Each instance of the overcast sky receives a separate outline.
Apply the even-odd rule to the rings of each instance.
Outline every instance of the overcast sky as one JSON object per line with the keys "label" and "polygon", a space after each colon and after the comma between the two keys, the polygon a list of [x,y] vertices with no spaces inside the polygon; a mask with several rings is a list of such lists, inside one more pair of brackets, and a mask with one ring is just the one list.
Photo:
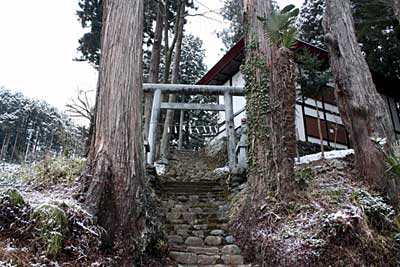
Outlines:
{"label": "overcast sky", "polygon": [[[76,51],[77,43],[83,32],[75,14],[77,9],[78,0],[9,0],[0,0],[0,85],[13,91],[18,91],[30,97],[45,100],[60,109],[64,109],[70,98],[75,96],[78,89],[85,90],[95,90],[97,79],[97,73],[90,65],[84,62],[72,61],[78,55]],[[218,61],[223,54],[221,50],[223,46],[221,41],[216,36],[216,32],[223,29],[222,18],[214,13],[208,13],[209,19],[202,17],[189,17],[187,30],[203,40],[206,51],[206,63],[210,68]],[[210,10],[217,12],[223,7],[223,0],[194,0],[199,7],[198,14]],[[279,0],[280,7],[293,2],[300,7],[302,0]]]}

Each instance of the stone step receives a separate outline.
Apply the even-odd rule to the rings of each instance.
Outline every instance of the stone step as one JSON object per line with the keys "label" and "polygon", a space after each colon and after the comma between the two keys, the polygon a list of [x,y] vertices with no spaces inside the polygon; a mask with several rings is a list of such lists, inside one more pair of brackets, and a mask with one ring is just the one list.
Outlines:
{"label": "stone step", "polygon": [[244,264],[244,259],[242,255],[230,255],[232,254],[214,255],[199,254],[190,252],[170,251],[169,256],[179,264],[189,264],[193,265],[194,264],[198,266],[218,266],[218,264],[221,264],[229,266],[242,265]]}
{"label": "stone step", "polygon": [[219,197],[211,197],[193,198],[189,198],[186,196],[175,197],[169,196],[171,197],[165,197],[160,200],[165,201],[171,201],[164,207],[170,208],[174,208],[175,205],[184,206],[186,207],[184,208],[208,207],[212,208],[213,207],[225,206],[226,202],[225,198]]}
{"label": "stone step", "polygon": [[221,224],[187,224],[183,223],[183,224],[169,222],[169,223],[164,224],[168,232],[178,231],[179,230],[198,231],[210,231],[218,229],[221,229],[227,231],[228,229],[228,224],[225,223]]}
{"label": "stone step", "polygon": [[252,267],[252,265],[250,264],[231,265],[220,264],[212,265],[190,265],[182,264],[178,264],[178,267]]}
{"label": "stone step", "polygon": [[194,200],[197,198],[211,198],[209,197],[221,198],[225,199],[226,195],[227,194],[223,191],[217,191],[211,192],[213,191],[198,192],[197,190],[195,193],[193,189],[193,192],[187,191],[166,191],[161,195],[164,197],[176,197],[183,196]]}
{"label": "stone step", "polygon": [[165,229],[168,235],[169,255],[176,263],[178,267],[253,267],[246,263],[241,251],[235,244],[235,240],[229,232],[227,213],[228,209],[227,200],[227,186],[221,182],[225,177],[212,172],[216,166],[215,162],[209,158],[201,151],[184,151],[172,151],[169,169],[165,177],[159,177],[162,182],[160,191],[161,203],[160,211],[166,218]]}
{"label": "stone step", "polygon": [[204,188],[186,187],[166,187],[168,188],[163,188],[163,193],[190,193],[195,195],[197,194],[202,195],[208,193],[216,194],[221,193],[223,193],[228,192],[225,189],[221,188]]}
{"label": "stone step", "polygon": [[226,188],[220,187],[205,187],[187,186],[166,186],[162,188],[163,192],[182,192],[201,193],[206,193],[210,192],[213,193],[226,192]]}
{"label": "stone step", "polygon": [[[226,211],[228,208],[228,206],[223,204],[215,206],[211,205],[207,205],[202,207],[192,207],[191,203],[187,205],[183,204],[174,204],[176,205],[171,204],[167,201],[166,201],[161,205],[164,205],[163,208],[166,212],[181,212],[181,213],[185,212],[192,213],[219,213],[222,211]],[[202,204],[200,203],[196,203],[195,205]],[[222,202],[220,203],[224,203],[226,202]]]}
{"label": "stone step", "polygon": [[197,225],[205,225],[210,226],[214,228],[219,225],[223,224],[227,224],[229,221],[228,219],[224,218],[196,219],[195,219],[192,221],[187,220],[178,218],[179,219],[173,219],[167,220],[166,224],[188,224],[193,225],[194,228]]}
{"label": "stone step", "polygon": [[177,206],[182,206],[181,210],[183,210],[198,209],[196,208],[207,210],[219,209],[223,207],[226,207],[226,201],[214,200],[212,202],[198,201],[200,202],[191,203],[179,201],[169,200],[163,200],[163,202],[169,202],[171,203],[163,204],[163,208],[172,209],[176,207]]}

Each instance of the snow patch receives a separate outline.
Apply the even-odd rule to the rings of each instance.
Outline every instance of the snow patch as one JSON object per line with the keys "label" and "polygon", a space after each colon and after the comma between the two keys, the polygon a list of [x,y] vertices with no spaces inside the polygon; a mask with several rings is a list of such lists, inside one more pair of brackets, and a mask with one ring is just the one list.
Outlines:
{"label": "snow patch", "polygon": [[[345,150],[337,150],[329,151],[324,153],[324,158],[326,159],[330,159],[343,158],[349,155],[354,154],[354,150],[352,149],[349,149]],[[296,159],[296,164],[303,164],[308,163],[322,159],[322,154],[320,151],[319,153],[307,155],[299,158],[301,159],[299,160]]]}
{"label": "snow patch", "polygon": [[161,163],[155,162],[154,164],[156,171],[157,175],[165,175],[167,172],[167,165],[163,163]]}
{"label": "snow patch", "polygon": [[230,172],[230,168],[228,166],[224,166],[224,167],[217,168],[213,170],[213,173],[218,174],[225,174]]}

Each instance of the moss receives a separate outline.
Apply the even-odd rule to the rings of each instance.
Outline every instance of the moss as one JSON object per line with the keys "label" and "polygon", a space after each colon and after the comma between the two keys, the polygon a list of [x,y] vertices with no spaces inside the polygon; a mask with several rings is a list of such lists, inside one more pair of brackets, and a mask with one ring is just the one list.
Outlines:
{"label": "moss", "polygon": [[31,215],[31,219],[35,220],[36,227],[39,232],[42,241],[46,248],[46,254],[50,256],[55,257],[61,252],[64,235],[66,233],[68,221],[67,217],[63,210],[56,206],[48,204],[44,204],[39,206],[35,208]]}
{"label": "moss", "polygon": [[[267,126],[267,115],[270,110],[270,101],[267,86],[268,85],[269,73],[265,59],[260,58],[257,52],[258,49],[256,36],[253,36],[252,40],[246,47],[248,56],[246,60],[246,64],[242,65],[241,70],[244,76],[244,80],[246,81],[245,89],[247,122],[248,126],[248,132],[249,140],[257,140],[262,143],[263,146],[269,146],[269,130]],[[249,146],[248,164],[250,168],[255,167],[255,160],[257,151],[255,151],[253,146]]]}
{"label": "moss", "polygon": [[295,172],[295,180],[297,184],[301,189],[305,189],[310,183],[313,178],[313,173],[311,168],[309,167],[304,167],[306,168],[299,169],[296,171]]}
{"label": "moss", "polygon": [[25,201],[22,195],[18,190],[14,188],[9,188],[11,189],[7,189],[2,195],[2,199],[4,199],[6,198],[10,205],[13,206],[17,207],[21,207],[25,205]]}

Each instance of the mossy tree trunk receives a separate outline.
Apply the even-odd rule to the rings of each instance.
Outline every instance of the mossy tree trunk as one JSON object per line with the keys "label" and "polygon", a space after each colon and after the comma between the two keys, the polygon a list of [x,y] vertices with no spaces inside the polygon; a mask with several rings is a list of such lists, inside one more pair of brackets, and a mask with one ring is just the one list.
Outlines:
{"label": "mossy tree trunk", "polygon": [[[329,50],[331,67],[333,71],[336,84],[335,92],[340,113],[345,126],[349,133],[351,142],[355,150],[356,168],[361,176],[377,187],[381,189],[388,184],[384,181],[385,173],[384,151],[388,149],[388,144],[394,140],[394,132],[389,118],[389,114],[385,103],[377,91],[373,82],[369,68],[359,46],[356,38],[350,4],[350,0],[328,0],[325,13],[323,26],[326,34],[326,44]],[[373,141],[373,139],[387,139],[387,144],[382,148]]]}
{"label": "mossy tree trunk", "polygon": [[246,84],[246,110],[248,125],[249,168],[248,179],[254,199],[265,197],[268,193],[272,193],[279,197],[289,197],[293,191],[294,165],[294,159],[296,155],[295,112],[295,67],[291,51],[284,48],[279,49],[270,43],[264,31],[263,24],[256,17],[267,18],[272,12],[272,1],[256,0],[247,0],[244,2],[245,14],[246,48],[246,63],[242,70],[245,76]]}
{"label": "mossy tree trunk", "polygon": [[143,238],[147,228],[145,221],[144,194],[144,174],[142,128],[141,116],[142,112],[142,50],[143,28],[143,0],[108,0],[104,2],[103,15],[102,55],[100,65],[98,92],[96,99],[96,127],[88,158],[83,173],[84,180],[90,181],[85,200],[90,212],[97,218],[97,223],[107,231],[103,239],[103,245],[126,249],[132,255],[144,246],[145,238]]}

